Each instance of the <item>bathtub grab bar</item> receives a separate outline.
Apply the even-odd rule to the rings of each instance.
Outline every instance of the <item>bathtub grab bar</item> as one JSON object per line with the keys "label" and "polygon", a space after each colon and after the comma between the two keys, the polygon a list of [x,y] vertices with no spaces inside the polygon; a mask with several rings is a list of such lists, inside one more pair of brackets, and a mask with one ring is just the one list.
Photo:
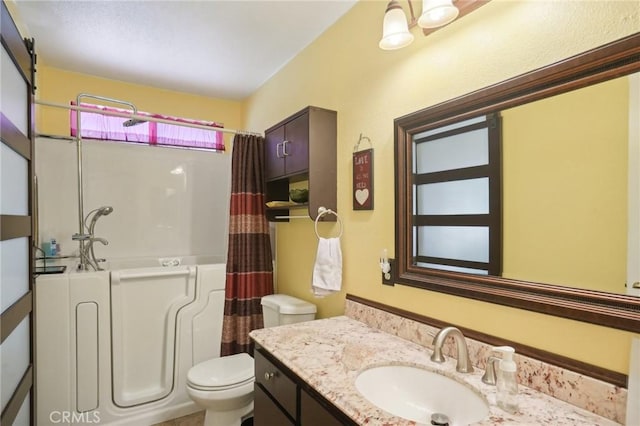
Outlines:
{"label": "bathtub grab bar", "polygon": [[195,274],[197,268],[190,266],[185,269],[177,270],[170,270],[156,271],[133,273],[112,272],[112,278],[118,281],[127,280],[127,279],[148,278],[161,277],[174,276],[187,275],[191,276]]}

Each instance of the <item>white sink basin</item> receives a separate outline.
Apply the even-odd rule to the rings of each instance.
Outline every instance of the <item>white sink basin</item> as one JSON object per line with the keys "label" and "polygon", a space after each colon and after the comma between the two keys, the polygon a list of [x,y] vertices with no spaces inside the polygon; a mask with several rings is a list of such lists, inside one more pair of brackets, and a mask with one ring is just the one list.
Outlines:
{"label": "white sink basin", "polygon": [[424,424],[430,425],[433,414],[438,413],[446,415],[449,420],[449,425],[466,425],[485,419],[489,413],[489,408],[485,399],[471,389],[448,377],[416,367],[393,365],[370,368],[360,373],[356,379],[355,384],[357,389],[369,402],[393,415]]}

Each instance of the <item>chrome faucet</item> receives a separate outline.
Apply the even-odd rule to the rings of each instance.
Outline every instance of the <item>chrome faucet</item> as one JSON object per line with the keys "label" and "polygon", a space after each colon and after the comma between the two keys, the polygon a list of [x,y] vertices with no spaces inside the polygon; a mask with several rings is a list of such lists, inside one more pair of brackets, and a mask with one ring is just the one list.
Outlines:
{"label": "chrome faucet", "polygon": [[450,326],[442,329],[435,335],[433,342],[433,353],[430,359],[435,362],[442,363],[446,360],[442,352],[442,347],[446,338],[450,335],[453,337],[456,343],[457,351],[457,362],[456,371],[464,373],[471,373],[473,370],[469,357],[465,338],[461,331],[455,327]]}
{"label": "chrome faucet", "polygon": [[[81,270],[87,270],[90,265],[94,270],[103,270],[98,263],[104,259],[96,259],[94,251],[94,242],[98,241],[104,245],[108,245],[109,243],[106,239],[94,236],[94,229],[98,219],[103,216],[107,216],[113,212],[113,207],[109,206],[104,206],[100,208],[92,210],[85,218],[83,222],[84,229],[89,232],[80,234],[76,233],[71,238],[81,242],[80,255],[80,263],[77,267]],[[87,227],[87,221],[93,212],[94,213],[90,223]]]}
{"label": "chrome faucet", "polygon": [[94,242],[99,242],[106,246],[110,243],[106,239],[99,237],[90,237],[88,241],[89,241],[86,247],[86,253],[90,253],[90,261],[93,261],[92,265],[95,270],[105,270],[99,266],[99,262],[104,261],[104,259],[97,259],[94,252]]}

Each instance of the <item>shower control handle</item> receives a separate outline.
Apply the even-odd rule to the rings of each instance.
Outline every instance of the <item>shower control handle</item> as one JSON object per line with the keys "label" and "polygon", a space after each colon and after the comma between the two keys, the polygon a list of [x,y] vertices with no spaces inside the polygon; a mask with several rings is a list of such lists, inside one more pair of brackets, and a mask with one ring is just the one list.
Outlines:
{"label": "shower control handle", "polygon": [[276,376],[276,373],[272,372],[265,372],[264,376],[265,380],[269,381],[270,380]]}

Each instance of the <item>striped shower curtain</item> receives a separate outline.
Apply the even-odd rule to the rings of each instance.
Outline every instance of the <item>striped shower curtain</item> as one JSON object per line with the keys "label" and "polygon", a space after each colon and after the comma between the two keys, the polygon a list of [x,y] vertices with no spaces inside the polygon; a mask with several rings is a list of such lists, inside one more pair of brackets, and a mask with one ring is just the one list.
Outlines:
{"label": "striped shower curtain", "polygon": [[273,267],[268,224],[265,213],[264,138],[259,136],[237,134],[234,139],[232,150],[232,181],[230,211],[228,252],[227,257],[225,298],[221,352],[222,356],[244,352],[252,354],[252,347],[248,334],[251,330],[263,327],[261,297],[273,293]]}

